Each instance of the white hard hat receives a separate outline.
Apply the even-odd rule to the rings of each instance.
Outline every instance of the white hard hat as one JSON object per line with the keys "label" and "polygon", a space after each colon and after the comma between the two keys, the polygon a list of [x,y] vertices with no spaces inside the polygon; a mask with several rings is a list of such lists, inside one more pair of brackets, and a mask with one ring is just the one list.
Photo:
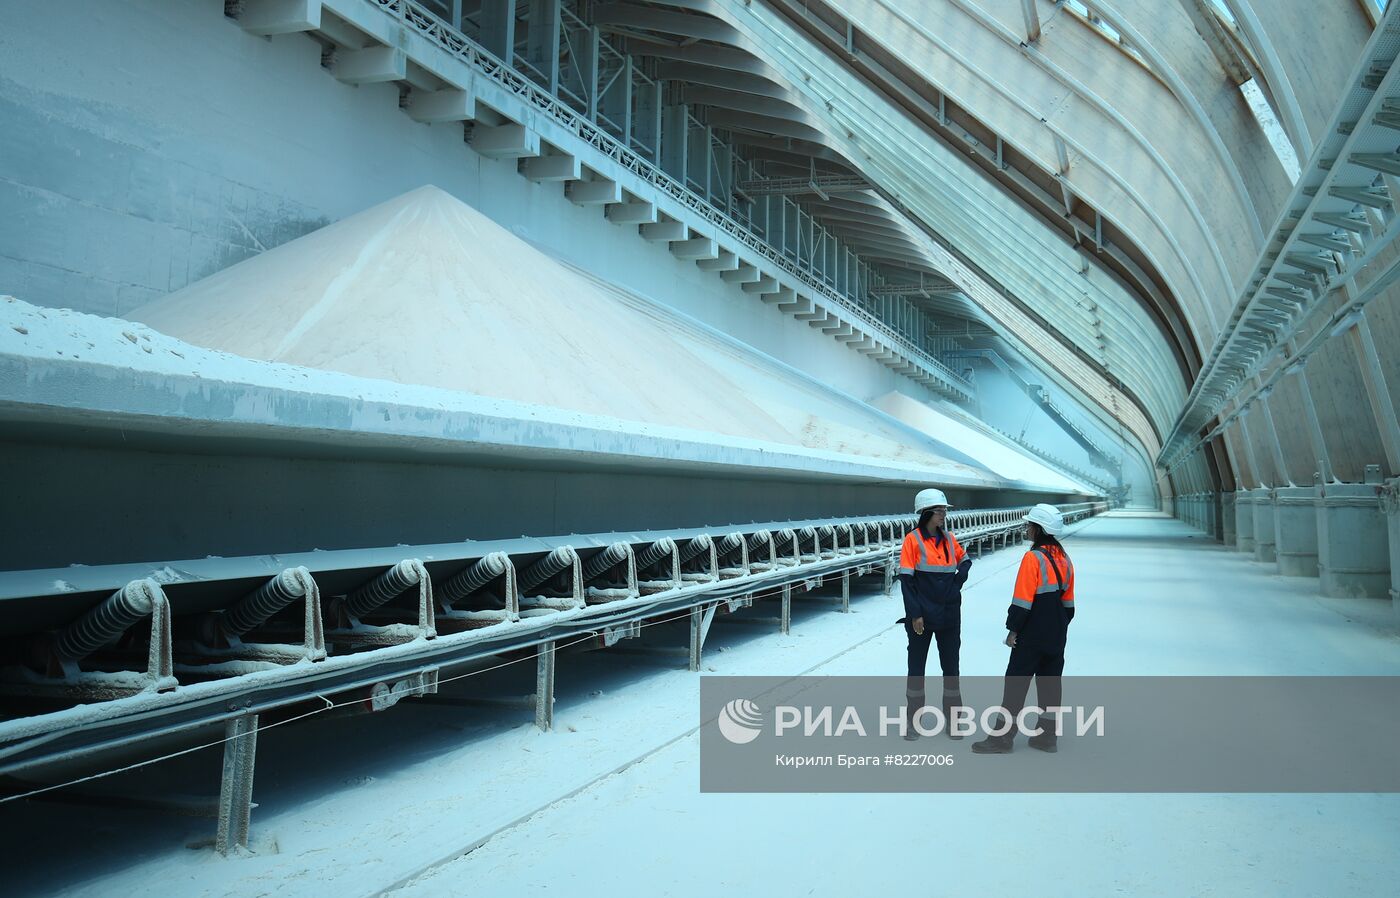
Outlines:
{"label": "white hard hat", "polygon": [[1058,536],[1062,532],[1064,524],[1062,515],[1056,507],[1049,504],[1042,503],[1034,506],[1021,520],[1039,525],[1045,533],[1051,536]]}
{"label": "white hard hat", "polygon": [[920,491],[917,495],[915,501],[915,512],[919,513],[926,509],[936,506],[950,507],[946,496],[943,491],[935,488],[929,488]]}

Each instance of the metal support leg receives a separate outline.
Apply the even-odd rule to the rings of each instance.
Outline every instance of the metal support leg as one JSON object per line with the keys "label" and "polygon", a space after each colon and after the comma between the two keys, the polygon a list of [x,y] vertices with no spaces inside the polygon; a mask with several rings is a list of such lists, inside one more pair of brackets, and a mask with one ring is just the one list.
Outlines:
{"label": "metal support leg", "polygon": [[1250,473],[1256,489],[1265,487],[1254,449],[1251,437],[1245,424],[1245,416],[1249,413],[1247,408],[1236,419],[1235,423],[1238,429],[1238,436],[1245,449],[1246,457],[1250,467]]}
{"label": "metal support leg", "polygon": [[1382,370],[1378,351],[1364,310],[1359,313],[1355,326],[1351,328],[1350,334],[1360,367],[1360,371],[1391,474],[1400,473],[1400,425],[1397,421],[1397,413]]}
{"label": "metal support leg", "polygon": [[850,609],[850,573],[847,571],[842,573],[842,604],[841,609],[842,613],[849,613]]}
{"label": "metal support leg", "polygon": [[718,603],[711,603],[707,605],[692,608],[690,614],[690,637],[689,670],[699,672],[701,665],[703,646],[705,639],[718,607]]}
{"label": "metal support leg", "polygon": [[791,585],[784,585],[782,588],[780,630],[781,634],[786,634],[790,633],[791,625]]}
{"label": "metal support leg", "polygon": [[691,609],[689,614],[690,622],[689,671],[696,672],[700,670],[702,646],[701,640],[702,620],[702,608],[698,606]]}
{"label": "metal support leg", "polygon": [[[1287,470],[1280,441],[1277,432],[1269,403],[1269,396],[1272,391],[1272,387],[1266,392],[1262,393],[1258,403],[1271,445],[1271,449],[1275,467],[1275,483],[1292,487],[1293,483]],[[1256,375],[1255,382],[1262,387],[1262,378]]]}
{"label": "metal support leg", "polygon": [[894,580],[894,565],[892,561],[885,564],[884,577],[884,595],[889,596],[892,592]]}
{"label": "metal support leg", "polygon": [[[1311,393],[1305,368],[1299,367],[1295,369],[1310,439],[1318,467],[1317,472],[1324,482],[1330,482],[1332,478],[1330,459]],[[1296,354],[1296,340],[1289,343],[1290,355]]]}
{"label": "metal support leg", "polygon": [[228,722],[226,729],[216,845],[216,849],[226,856],[234,846],[247,848],[249,836],[258,721],[258,715],[254,714],[237,718]]}
{"label": "metal support leg", "polygon": [[552,730],[555,675],[555,642],[549,642],[541,645],[537,659],[537,677],[535,699],[536,725],[543,731]]}

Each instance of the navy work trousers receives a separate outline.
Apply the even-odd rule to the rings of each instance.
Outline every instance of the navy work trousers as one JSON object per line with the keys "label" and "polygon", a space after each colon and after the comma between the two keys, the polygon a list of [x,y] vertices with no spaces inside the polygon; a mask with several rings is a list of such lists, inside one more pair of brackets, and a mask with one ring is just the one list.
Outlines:
{"label": "navy work trousers", "polygon": [[943,682],[941,705],[945,716],[951,707],[961,705],[959,672],[960,628],[953,627],[936,630],[925,628],[922,635],[915,633],[910,623],[906,622],[904,626],[908,637],[908,671],[906,685],[906,712],[910,717],[926,703],[924,680],[930,646],[936,641]]}
{"label": "navy work trousers", "polygon": [[1002,706],[1014,719],[1024,707],[1032,677],[1035,677],[1038,705],[1042,708],[1059,707],[1062,703],[1062,688],[1061,677],[1064,666],[1063,649],[1049,649],[1033,646],[1018,645],[1012,648],[1005,679]]}

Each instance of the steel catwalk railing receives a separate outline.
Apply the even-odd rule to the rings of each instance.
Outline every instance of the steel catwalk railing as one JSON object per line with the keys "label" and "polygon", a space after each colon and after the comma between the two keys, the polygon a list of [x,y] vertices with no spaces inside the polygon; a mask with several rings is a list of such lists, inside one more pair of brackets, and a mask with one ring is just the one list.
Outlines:
{"label": "steel catwalk railing", "polygon": [[942,389],[965,401],[972,399],[973,387],[931,355],[910,342],[867,311],[831,291],[817,272],[792,260],[748,228],[633,151],[602,128],[471,39],[411,0],[368,0],[439,47],[524,100],[533,109],[544,114],[614,162],[688,208],[771,265],[776,266],[861,329],[924,368],[934,378],[942,382]]}

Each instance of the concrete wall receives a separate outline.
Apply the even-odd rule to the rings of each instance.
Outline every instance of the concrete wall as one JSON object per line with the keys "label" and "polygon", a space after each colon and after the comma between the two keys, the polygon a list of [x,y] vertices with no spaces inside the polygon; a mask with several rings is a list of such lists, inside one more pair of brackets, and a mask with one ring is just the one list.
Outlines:
{"label": "concrete wall", "polygon": [[898,388],[926,397],[923,388],[814,330],[637,236],[636,228],[608,225],[599,207],[578,208],[564,199],[560,184],[535,184],[516,174],[516,163],[480,158],[464,143],[461,125],[418,125],[399,109],[396,85],[346,85],[320,67],[320,45],[300,34],[265,38],[248,35],[212,0],[177,3],[142,0],[97,4],[69,1],[50,4],[6,4],[0,36],[0,217],[0,289],[32,303],[118,316],[152,299],[261,251],[424,184],[437,184],[554,255],[713,325],[863,400]]}
{"label": "concrete wall", "polygon": [[[979,397],[978,411],[983,420],[1014,436],[1024,434],[1024,438],[1048,453],[1092,474],[1110,479],[1110,475],[1090,462],[1087,452],[1033,402],[1023,389],[1000,371],[986,364],[978,363],[975,370]],[[1130,503],[1150,505],[1156,502],[1153,490],[1153,475],[1147,462],[1136,451],[1122,451],[1124,462],[1123,481],[1131,486]],[[1076,422],[1110,452],[1123,447],[1115,435],[1107,433],[1087,415],[1075,415]],[[1063,409],[1073,409],[1073,403],[1055,388],[1049,387],[1055,402]],[[1044,380],[1029,372],[1022,372],[1029,382]]]}

